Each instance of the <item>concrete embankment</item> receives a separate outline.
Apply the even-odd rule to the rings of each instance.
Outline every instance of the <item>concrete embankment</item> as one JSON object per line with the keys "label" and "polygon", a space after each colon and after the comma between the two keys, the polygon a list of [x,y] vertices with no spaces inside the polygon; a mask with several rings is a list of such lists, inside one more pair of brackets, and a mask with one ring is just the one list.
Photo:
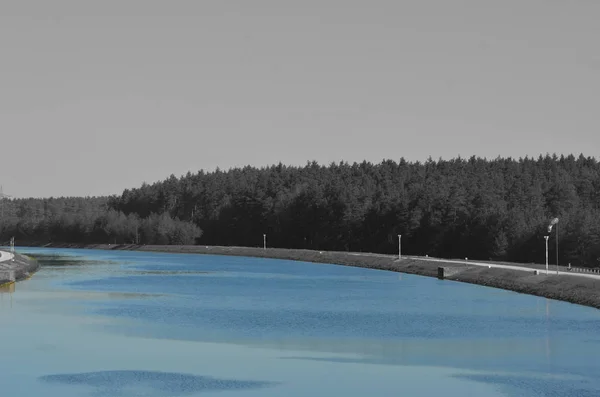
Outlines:
{"label": "concrete embankment", "polygon": [[13,254],[5,251],[0,251],[0,285],[2,285],[26,279],[29,277],[39,269],[39,263],[34,259],[30,257],[16,253]]}
{"label": "concrete embankment", "polygon": [[343,265],[391,271],[432,277],[492,287],[594,307],[600,309],[600,277],[592,275],[558,273],[552,272],[546,275],[541,265],[510,264],[498,264],[467,261],[451,261],[440,259],[417,257],[404,257],[400,259],[396,256],[379,254],[318,251],[271,248],[267,249],[246,247],[191,246],[141,245],[111,245],[107,244],[89,245],[63,244],[48,244],[44,247],[55,248],[84,248],[110,250],[125,250],[158,252],[261,257]]}

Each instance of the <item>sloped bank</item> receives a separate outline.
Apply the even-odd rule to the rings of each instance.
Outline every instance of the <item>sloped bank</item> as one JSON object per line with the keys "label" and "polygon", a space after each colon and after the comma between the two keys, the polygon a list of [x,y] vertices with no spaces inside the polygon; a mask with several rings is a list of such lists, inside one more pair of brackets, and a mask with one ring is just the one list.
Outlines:
{"label": "sloped bank", "polygon": [[18,281],[21,281],[28,278],[38,270],[40,265],[37,260],[28,256],[16,253],[15,252],[14,257],[15,258],[0,262],[0,285],[2,285]]}
{"label": "sloped bank", "polygon": [[[546,274],[533,275],[533,272],[451,263],[404,258],[400,261],[396,256],[378,254],[338,252],[270,248],[265,250],[261,248],[240,247],[144,245],[111,245],[107,244],[89,245],[65,244],[46,244],[47,248],[82,248],[112,250],[124,250],[175,253],[185,253],[240,256],[259,257],[333,264],[391,271],[437,278],[440,265],[450,270],[444,279],[497,288],[579,304],[600,309],[600,280],[578,276]],[[529,267],[537,266],[525,265]]]}

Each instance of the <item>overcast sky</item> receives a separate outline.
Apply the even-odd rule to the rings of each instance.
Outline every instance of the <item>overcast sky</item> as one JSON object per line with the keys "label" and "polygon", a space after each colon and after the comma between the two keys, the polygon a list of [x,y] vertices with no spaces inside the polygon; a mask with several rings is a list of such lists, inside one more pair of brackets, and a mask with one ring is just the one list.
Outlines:
{"label": "overcast sky", "polygon": [[0,180],[5,192],[17,197],[120,194],[123,189],[202,169],[282,163],[301,165],[312,159],[319,162],[397,159],[417,160],[477,156],[488,158],[562,153],[600,157],[600,0],[388,0],[305,0],[301,1],[223,0],[131,0],[15,1],[3,0],[0,9]]}

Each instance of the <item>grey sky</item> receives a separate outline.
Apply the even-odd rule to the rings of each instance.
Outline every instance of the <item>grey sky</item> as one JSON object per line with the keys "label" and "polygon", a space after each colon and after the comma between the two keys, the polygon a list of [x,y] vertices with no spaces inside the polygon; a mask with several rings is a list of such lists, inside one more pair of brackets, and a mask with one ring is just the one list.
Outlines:
{"label": "grey sky", "polygon": [[280,162],[301,165],[310,159],[325,163],[333,161],[379,161],[385,158],[419,160],[475,155],[489,157],[568,153],[600,156],[600,0],[463,0],[367,1],[339,0],[269,1],[65,0],[2,1],[0,8],[0,131],[1,137],[0,180],[5,192],[17,196],[99,195],[121,193],[122,189],[201,169],[227,168],[249,164],[260,166]]}

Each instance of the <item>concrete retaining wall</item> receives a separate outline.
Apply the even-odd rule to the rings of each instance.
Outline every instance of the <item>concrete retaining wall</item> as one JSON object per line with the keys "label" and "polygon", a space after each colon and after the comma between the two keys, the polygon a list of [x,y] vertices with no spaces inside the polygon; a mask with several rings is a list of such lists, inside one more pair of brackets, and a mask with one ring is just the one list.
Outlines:
{"label": "concrete retaining wall", "polygon": [[39,269],[39,263],[32,258],[15,253],[14,258],[8,261],[0,262],[0,284],[10,282],[20,281],[28,278]]}
{"label": "concrete retaining wall", "polygon": [[9,282],[15,282],[16,280],[16,275],[14,270],[0,270],[0,284],[3,284]]}
{"label": "concrete retaining wall", "polygon": [[459,273],[464,270],[465,270],[465,268],[457,267],[438,267],[438,279],[442,280],[448,277],[450,277]]}

